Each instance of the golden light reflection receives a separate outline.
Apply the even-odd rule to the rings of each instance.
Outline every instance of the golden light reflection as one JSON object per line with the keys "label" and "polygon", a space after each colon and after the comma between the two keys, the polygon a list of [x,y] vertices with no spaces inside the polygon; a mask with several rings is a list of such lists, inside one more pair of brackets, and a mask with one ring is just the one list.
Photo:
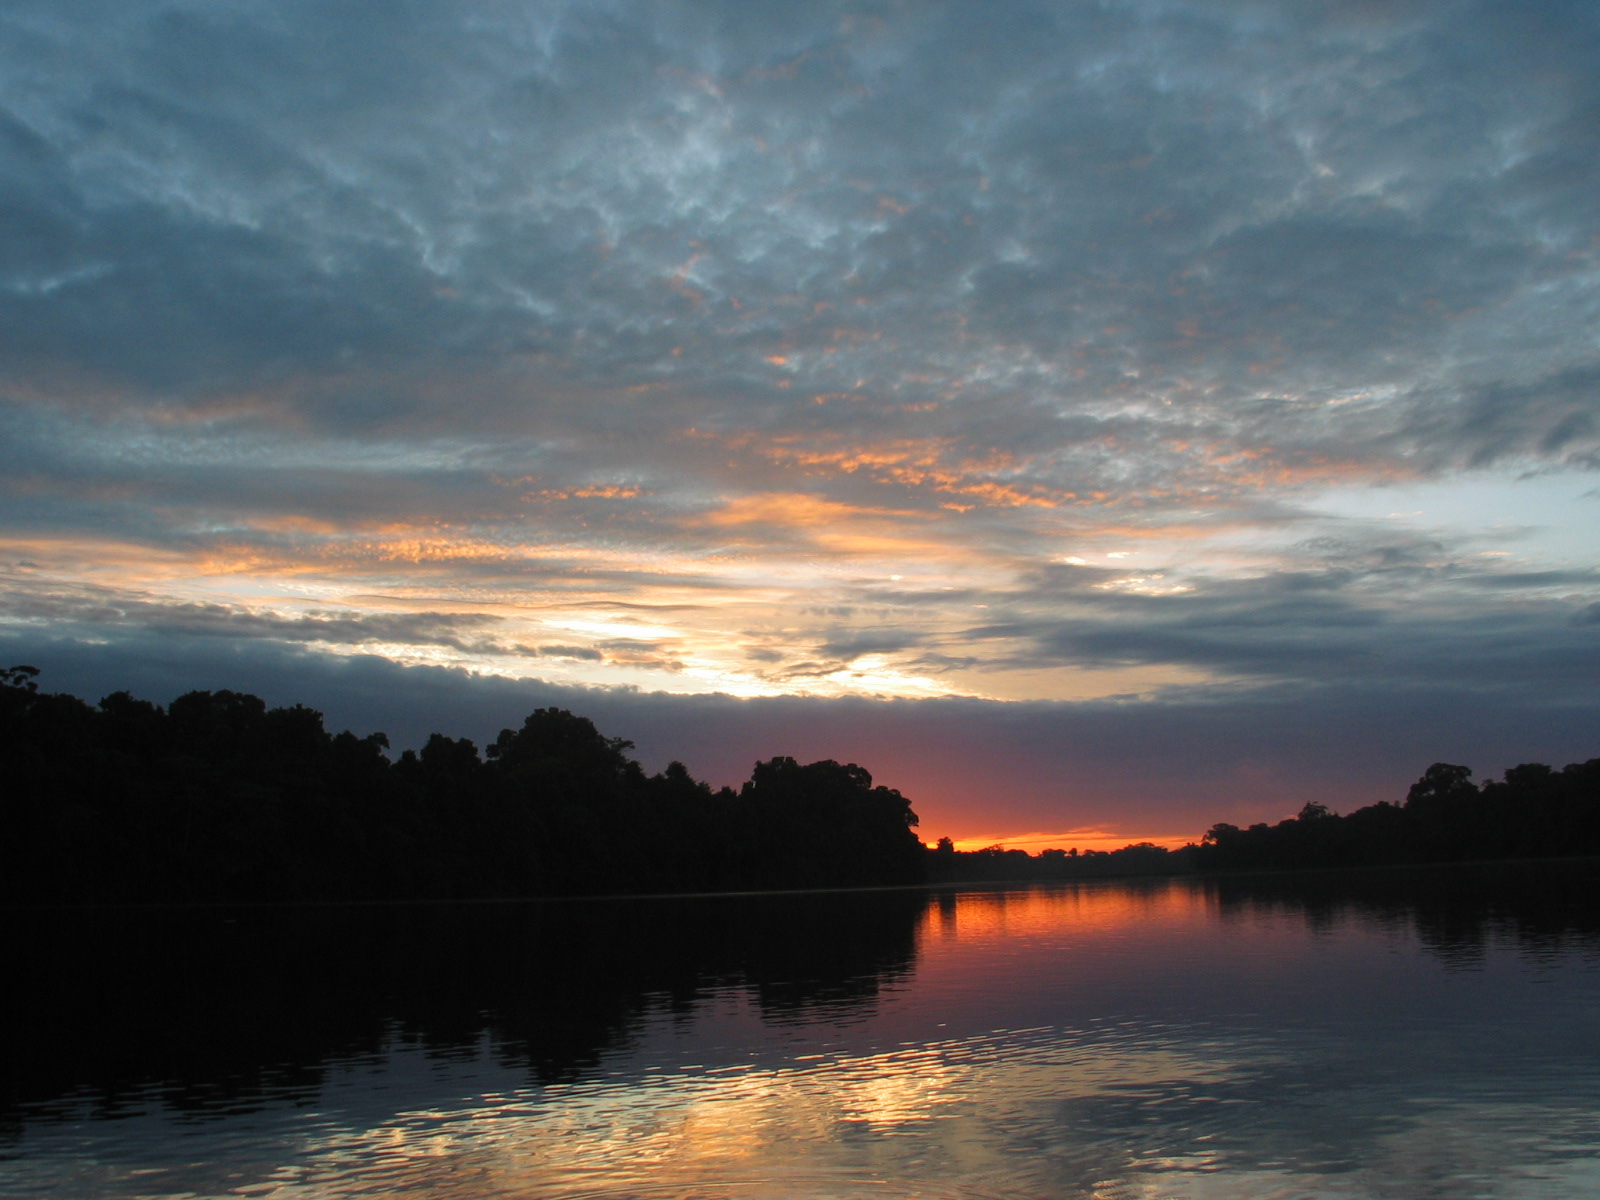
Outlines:
{"label": "golden light reflection", "polygon": [[[931,906],[924,918],[924,930],[946,941],[954,934],[969,948],[979,942],[1044,940],[1079,940],[1092,933],[1097,937],[1111,930],[1143,929],[1152,937],[1173,936],[1172,932],[1205,922],[1213,907],[1206,894],[1182,881],[1158,879],[1145,886],[1107,886],[1045,887],[991,891],[975,889],[955,895],[953,906]],[[958,956],[968,952],[954,947],[947,953]],[[951,960],[936,958],[935,963]]]}
{"label": "golden light reflection", "polygon": [[912,1041],[870,1053],[820,1049],[779,1065],[651,1068],[612,1079],[467,1097],[458,1106],[407,1110],[371,1125],[309,1129],[293,1157],[294,1166],[274,1172],[272,1195],[293,1198],[338,1195],[382,1181],[382,1194],[439,1200],[473,1197],[582,1197],[851,1199],[868,1196],[947,1198],[971,1194],[954,1181],[1014,1180],[1030,1165],[1012,1150],[1018,1120],[1030,1124],[1074,1099],[1226,1080],[1231,1070],[1173,1043],[1154,1045],[1095,1038],[1092,1051],[1079,1035],[1041,1028]]}
{"label": "golden light reflection", "polygon": [[[1165,879],[1062,887],[938,890],[928,897],[907,965],[875,976],[876,992],[773,1009],[750,978],[703,978],[692,1000],[658,994],[568,1076],[539,1082],[515,1041],[437,1047],[397,1034],[375,1052],[327,1063],[313,1088],[297,1084],[241,1111],[141,1113],[136,1093],[122,1121],[31,1122],[24,1154],[7,1164],[20,1195],[103,1195],[270,1196],[286,1200],[527,1200],[991,1200],[995,1197],[1226,1200],[1239,1196],[1479,1195],[1486,1180],[1550,1181],[1549,1196],[1590,1195],[1593,1112],[1581,1063],[1554,1075],[1518,1075],[1515,1045],[1484,1067],[1472,1046],[1416,1033],[1418,1017],[1392,1001],[1477,987],[1503,1003],[1515,951],[1505,945],[1504,970],[1469,979],[1427,961],[1392,915],[1333,920],[1279,900],[1241,907],[1213,886]],[[1582,1026],[1583,984],[1547,962],[1535,965],[1564,1018]]]}

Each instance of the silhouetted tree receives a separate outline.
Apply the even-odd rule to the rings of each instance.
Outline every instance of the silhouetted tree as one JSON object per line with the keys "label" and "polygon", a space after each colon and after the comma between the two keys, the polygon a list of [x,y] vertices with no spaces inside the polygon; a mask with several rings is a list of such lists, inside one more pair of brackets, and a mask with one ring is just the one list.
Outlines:
{"label": "silhouetted tree", "polygon": [[482,758],[472,741],[437,735],[391,764],[384,734],[329,733],[319,712],[301,705],[271,708],[260,697],[228,690],[187,692],[165,708],[116,691],[92,707],[74,696],[40,691],[37,668],[21,665],[0,670],[0,900],[16,903],[503,897],[561,894],[849,886],[917,882],[931,870],[941,879],[1068,878],[1184,871],[1298,868],[1600,853],[1600,758],[1557,769],[1524,763],[1479,788],[1467,767],[1435,762],[1411,788],[1403,804],[1379,803],[1341,816],[1315,800],[1276,825],[1212,825],[1199,846],[1173,852],[1145,843],[1110,852],[956,851],[946,838],[930,853],[912,832],[918,820],[907,799],[857,765],[779,757],[760,762],[740,790],[712,790],[676,762],[651,777],[629,755],[632,743],[603,735],[590,720],[558,708],[538,708],[516,729],[503,729]]}
{"label": "silhouetted tree", "polygon": [[1273,825],[1259,824],[1242,831],[1228,823],[1213,826],[1196,851],[1204,870],[1285,869],[1600,854],[1600,763],[1600,759],[1555,770],[1543,764],[1523,764],[1505,771],[1503,780],[1475,785],[1470,767],[1434,762],[1408,791],[1404,804],[1385,802],[1360,808],[1342,817],[1316,803],[1303,806],[1298,816]]}
{"label": "silhouetted tree", "polygon": [[680,762],[649,778],[630,756],[631,742],[602,735],[590,720],[557,708],[538,708],[516,729],[503,730],[481,758],[473,741],[437,735],[390,763],[384,734],[329,733],[319,712],[301,705],[271,708],[259,697],[227,690],[189,692],[163,708],[117,691],[92,708],[74,697],[39,692],[34,667],[0,670],[0,870],[0,900],[40,903],[119,901],[443,898],[758,888],[908,881],[920,877],[923,856],[908,801],[854,765],[763,763],[742,794],[696,782]]}
{"label": "silhouetted tree", "polygon": [[751,878],[773,878],[793,887],[842,886],[870,883],[916,882],[925,875],[924,848],[912,831],[919,819],[898,790],[872,784],[870,772],[857,765],[825,760],[802,766],[787,756],[756,763],[751,779],[740,790],[741,823],[745,830],[743,866]]}

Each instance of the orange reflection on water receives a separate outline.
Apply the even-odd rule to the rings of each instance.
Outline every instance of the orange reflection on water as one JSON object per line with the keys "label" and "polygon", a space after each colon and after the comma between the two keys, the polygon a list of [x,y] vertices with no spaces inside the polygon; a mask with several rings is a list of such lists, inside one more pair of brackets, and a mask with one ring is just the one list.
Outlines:
{"label": "orange reflection on water", "polygon": [[1197,926],[1206,920],[1210,909],[1203,891],[1179,880],[1156,880],[1142,886],[1119,880],[1115,885],[1098,885],[1091,882],[1069,887],[962,891],[935,898],[924,917],[924,930],[944,938],[957,937],[966,943],[1021,940],[1033,946],[1079,939],[1092,932],[1125,934],[1135,928],[1148,934]]}

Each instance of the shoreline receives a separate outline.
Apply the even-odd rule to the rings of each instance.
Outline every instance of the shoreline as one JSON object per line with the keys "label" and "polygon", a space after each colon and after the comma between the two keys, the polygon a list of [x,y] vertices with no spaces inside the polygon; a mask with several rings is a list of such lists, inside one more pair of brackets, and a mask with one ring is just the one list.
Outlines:
{"label": "shoreline", "polygon": [[576,894],[510,897],[352,899],[163,901],[66,904],[0,904],[0,921],[10,915],[130,912],[196,912],[208,910],[278,910],[326,908],[458,908],[550,904],[566,904],[842,895],[863,893],[934,892],[976,888],[995,890],[1024,887],[1185,880],[1290,880],[1370,873],[1425,872],[1458,868],[1600,862],[1600,855],[1574,855],[1274,869],[1263,868],[1233,871],[1194,870],[1078,877],[1032,877],[926,881],[917,883],[803,888],[739,889],[724,891]]}

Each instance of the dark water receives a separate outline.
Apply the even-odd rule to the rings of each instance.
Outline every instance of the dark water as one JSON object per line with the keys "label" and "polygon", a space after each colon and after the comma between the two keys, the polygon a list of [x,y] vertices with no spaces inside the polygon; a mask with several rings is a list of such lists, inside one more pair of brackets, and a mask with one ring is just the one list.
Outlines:
{"label": "dark water", "polygon": [[1600,1196],[1600,871],[1593,862],[1272,881],[1170,881],[1035,888],[452,907],[3,915],[8,958],[0,1048],[0,1193],[8,1197],[770,1197],[1423,1198]]}

